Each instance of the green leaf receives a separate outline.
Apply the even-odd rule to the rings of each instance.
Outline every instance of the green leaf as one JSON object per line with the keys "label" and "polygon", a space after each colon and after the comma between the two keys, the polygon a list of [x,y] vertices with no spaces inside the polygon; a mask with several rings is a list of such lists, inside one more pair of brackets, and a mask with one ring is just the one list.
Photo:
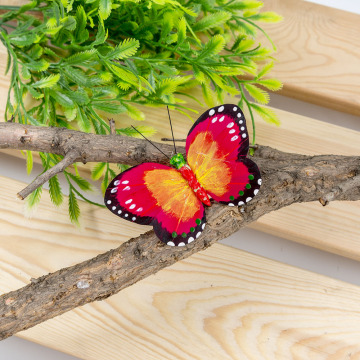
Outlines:
{"label": "green leaf", "polygon": [[63,198],[59,181],[57,175],[56,175],[49,179],[49,191],[51,200],[55,206],[59,206],[62,204],[63,200]]}
{"label": "green leaf", "polygon": [[137,87],[139,86],[139,82],[137,77],[131,71],[125,70],[126,69],[114,65],[110,65],[109,67],[112,72],[119,78],[123,81],[127,82]]}
{"label": "green leaf", "polygon": [[91,178],[94,180],[99,180],[103,175],[106,165],[106,163],[102,162],[98,162],[94,167],[91,172]]}
{"label": "green leaf", "polygon": [[87,19],[86,14],[84,8],[80,5],[79,5],[76,12],[76,22],[77,24],[74,35],[77,43],[81,43],[87,40],[89,36],[89,34],[87,30],[86,31]]}
{"label": "green leaf", "polygon": [[105,192],[110,182],[110,180],[108,176],[108,171],[106,171],[102,182],[101,184],[101,188],[102,194],[105,194]]}
{"label": "green leaf", "polygon": [[44,97],[44,94],[34,89],[33,87],[29,86],[28,85],[27,89],[31,95],[34,99],[39,99]]}
{"label": "green leaf", "polygon": [[205,101],[206,104],[210,107],[211,107],[215,106],[215,102],[216,96],[210,87],[210,86],[205,83],[203,83],[202,85],[201,83],[203,97]]}
{"label": "green leaf", "polygon": [[250,105],[252,109],[254,109],[266,122],[274,124],[278,126],[280,125],[280,122],[275,112],[268,108],[252,103]]}
{"label": "green leaf", "polygon": [[261,80],[257,80],[259,81],[257,83],[265,87],[270,90],[275,91],[279,90],[281,89],[283,85],[282,82],[276,79],[265,79]]}
{"label": "green leaf", "polygon": [[38,72],[47,70],[50,65],[45,59],[41,59],[38,61],[32,61],[28,63],[24,63],[24,66],[31,70],[36,71]]}
{"label": "green leaf", "polygon": [[31,193],[27,198],[26,203],[27,207],[29,210],[32,209],[38,205],[40,201],[42,192],[42,186],[40,186]]}
{"label": "green leaf", "polygon": [[221,25],[231,18],[231,13],[224,11],[220,11],[218,12],[212,13],[208,15],[203,17],[202,19],[198,21],[192,26],[192,30],[196,32],[199,32],[208,30],[212,28],[217,27]]}
{"label": "green leaf", "polygon": [[283,17],[278,14],[274,12],[263,12],[247,17],[253,21],[258,21],[262,22],[273,23],[278,22],[283,20]]}
{"label": "green leaf", "polygon": [[110,59],[124,59],[134,55],[137,51],[140,45],[139,41],[135,39],[128,38],[123,41],[116,46],[113,50],[108,53],[105,58],[109,60]]}
{"label": "green leaf", "polygon": [[108,18],[111,12],[112,2],[112,0],[100,0],[99,5],[99,14],[101,18],[102,19],[104,20]]}
{"label": "green leaf", "polygon": [[110,113],[116,114],[125,112],[126,110],[127,109],[118,102],[113,102],[115,101],[109,102],[108,100],[106,101],[96,101],[92,102],[93,109],[94,108]]}
{"label": "green leaf", "polygon": [[26,151],[26,162],[27,174],[30,175],[33,168],[33,158],[32,151]]}
{"label": "green leaf", "polygon": [[171,77],[166,78],[157,84],[156,93],[159,96],[170,95],[174,93],[177,89],[178,86],[192,79],[192,76],[176,76],[171,78]]}
{"label": "green leaf", "polygon": [[222,36],[218,34],[211,38],[209,42],[205,45],[200,53],[197,57],[197,61],[202,60],[202,59],[212,57],[216,55],[221,51],[222,51],[225,45],[225,40]]}
{"label": "green leaf", "polygon": [[66,61],[66,65],[73,65],[78,64],[83,65],[83,63],[91,59],[95,59],[96,49],[93,49],[85,51],[76,53],[73,55],[67,58],[66,57],[65,63]]}
{"label": "green leaf", "polygon": [[86,132],[90,132],[91,128],[91,122],[83,111],[82,108],[78,108],[77,111],[77,119],[80,130]]}
{"label": "green leaf", "polygon": [[63,71],[67,78],[71,81],[81,86],[87,87],[89,82],[89,78],[83,71],[78,68],[76,68],[69,66],[67,66],[63,68]]}
{"label": "green leaf", "polygon": [[259,88],[252,84],[245,83],[244,86],[250,95],[251,96],[258,102],[262,104],[267,104],[269,101],[269,94],[265,91]]}
{"label": "green leaf", "polygon": [[64,110],[64,114],[66,118],[67,121],[72,121],[76,118],[77,114],[77,108],[75,107],[73,108],[67,108]]}
{"label": "green leaf", "polygon": [[59,80],[60,78],[60,74],[52,74],[47,77],[45,77],[38,81],[30,85],[33,87],[38,88],[50,88],[54,86]]}
{"label": "green leaf", "polygon": [[81,190],[88,191],[93,190],[93,188],[91,184],[88,181],[81,177],[77,175],[73,175],[72,173],[68,172],[67,171],[67,175],[78,185]]}
{"label": "green leaf", "polygon": [[71,31],[75,30],[77,24],[76,19],[72,16],[66,16],[60,20],[62,24],[63,29],[65,29]]}
{"label": "green leaf", "polygon": [[70,190],[68,202],[68,208],[71,221],[74,224],[79,225],[79,221],[80,211],[79,207],[78,202],[74,193],[72,189],[70,187]]}
{"label": "green leaf", "polygon": [[153,127],[145,126],[137,126],[135,127],[138,131],[138,132],[131,127],[124,128],[120,129],[116,129],[117,134],[122,135],[138,138],[142,138],[142,137],[139,133],[139,132],[145,136],[146,137],[150,137],[154,135],[157,131]]}
{"label": "green leaf", "polygon": [[29,54],[29,55],[32,59],[37,60],[39,58],[40,58],[44,51],[43,47],[38,44],[36,44],[30,49]]}
{"label": "green leaf", "polygon": [[241,1],[237,1],[231,2],[230,0],[230,4],[226,5],[225,6],[226,9],[231,10],[248,10],[255,9],[259,8],[263,6],[263,4],[261,1],[255,0],[239,0]]}
{"label": "green leaf", "polygon": [[183,16],[179,21],[178,24],[177,33],[178,37],[177,38],[177,42],[178,44],[182,44],[185,41],[186,37],[186,27],[187,25],[186,20]]}
{"label": "green leaf", "polygon": [[267,63],[264,67],[263,65],[263,67],[259,73],[258,73],[256,78],[259,79],[266,75],[269,71],[271,71],[274,65],[274,63],[272,62]]}
{"label": "green leaf", "polygon": [[79,105],[85,105],[89,103],[90,101],[89,97],[85,90],[81,88],[80,88],[76,91],[66,91],[65,94],[75,102]]}
{"label": "green leaf", "polygon": [[21,47],[27,46],[33,44],[37,38],[35,33],[33,32],[28,32],[21,35],[12,37],[10,35],[10,42],[15,45]]}
{"label": "green leaf", "polygon": [[51,90],[50,92],[50,96],[58,103],[63,106],[67,108],[73,108],[75,104],[71,98],[61,91]]}
{"label": "green leaf", "polygon": [[108,36],[108,30],[105,31],[103,20],[100,17],[99,20],[98,29],[97,31],[95,40],[92,44],[92,46],[98,45],[104,43]]}
{"label": "green leaf", "polygon": [[135,107],[127,103],[122,104],[125,106],[127,110],[127,114],[132,118],[140,121],[145,119],[145,114],[139,110]]}

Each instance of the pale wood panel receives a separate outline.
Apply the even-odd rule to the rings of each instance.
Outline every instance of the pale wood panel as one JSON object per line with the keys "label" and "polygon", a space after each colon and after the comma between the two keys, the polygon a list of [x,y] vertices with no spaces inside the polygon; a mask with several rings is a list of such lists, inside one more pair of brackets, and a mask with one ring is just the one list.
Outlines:
{"label": "pale wood panel", "polygon": [[[284,17],[284,21],[280,23],[263,25],[277,47],[278,51],[275,56],[278,60],[272,75],[281,79],[284,83],[282,94],[327,107],[342,111],[360,115],[360,46],[359,42],[360,34],[360,15],[299,0],[266,0],[265,5],[265,10],[276,11]],[[264,38],[262,44],[268,43]]]}
{"label": "pale wood panel", "polygon": [[[360,329],[360,291],[358,287],[217,244],[203,252],[174,265],[104,301],[77,309],[20,334],[20,336],[88,360],[117,359],[280,359],[357,359],[360,355],[358,336]],[[28,280],[26,265],[28,261],[41,263],[39,272],[55,270],[60,264],[64,265],[79,257],[73,250],[74,244],[85,252],[80,257],[85,257],[108,248],[109,243],[100,242],[90,249],[80,235],[75,232],[65,257],[56,243],[51,244],[44,260],[44,254],[35,254],[40,249],[36,239],[27,238],[16,245],[29,250],[18,256],[18,262],[11,261],[14,275],[0,261],[1,271],[6,283],[0,285],[2,291],[7,291],[15,278],[18,285]],[[6,245],[12,239],[4,236],[0,238],[1,245]],[[46,227],[49,232],[53,231],[54,221],[50,220]],[[95,213],[92,220],[98,219]],[[50,235],[47,241],[52,242]]]}

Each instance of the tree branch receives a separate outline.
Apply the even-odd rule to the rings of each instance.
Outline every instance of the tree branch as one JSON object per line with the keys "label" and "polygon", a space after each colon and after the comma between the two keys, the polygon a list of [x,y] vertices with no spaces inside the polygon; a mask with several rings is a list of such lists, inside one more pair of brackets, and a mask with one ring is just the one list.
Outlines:
{"label": "tree branch", "polygon": [[78,156],[77,151],[71,151],[58,163],[48,170],[42,174],[38,176],[35,180],[17,194],[17,195],[22,201],[35,190],[42,185],[51,178],[57,174],[64,171],[67,167],[74,163]]}
{"label": "tree branch", "polygon": [[[96,300],[102,300],[176,262],[206,248],[215,242],[226,237],[268,213],[294,203],[316,201],[321,198],[326,200],[328,195],[335,192],[334,199],[341,200],[360,200],[359,176],[360,172],[360,157],[327,155],[319,156],[309,156],[286,153],[260,145],[254,156],[262,174],[263,184],[259,193],[241,212],[235,207],[229,207],[216,204],[206,210],[208,223],[200,238],[185,247],[177,248],[169,247],[161,243],[152,231],[128,241],[115,249],[71,267],[63,269],[35,280],[23,288],[0,296],[0,340],[77,307]],[[0,148],[9,148],[49,152],[65,155],[72,150],[82,150],[75,161],[82,160],[83,155],[89,161],[102,161],[126,163],[132,165],[145,161],[167,162],[167,158],[143,140],[113,135],[105,136],[89,134],[63,129],[28,126],[10,123],[0,124]],[[172,146],[157,144],[166,153],[171,154]],[[20,139],[24,136],[30,136],[26,142]]]}

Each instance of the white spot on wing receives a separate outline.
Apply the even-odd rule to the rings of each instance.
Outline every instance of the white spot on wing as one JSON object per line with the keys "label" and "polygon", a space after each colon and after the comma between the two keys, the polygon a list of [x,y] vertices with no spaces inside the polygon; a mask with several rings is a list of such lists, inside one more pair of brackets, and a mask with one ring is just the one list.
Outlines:
{"label": "white spot on wing", "polygon": [[232,141],[234,141],[238,139],[238,136],[236,135],[232,137],[231,140]]}
{"label": "white spot on wing", "polygon": [[245,129],[243,126],[239,129],[242,131],[246,130]]}
{"label": "white spot on wing", "polygon": [[231,129],[229,132],[229,134],[231,134],[235,133],[236,130],[235,129]]}
{"label": "white spot on wing", "polygon": [[245,204],[243,201],[240,201],[238,204],[238,206],[241,206]]}
{"label": "white spot on wing", "polygon": [[190,243],[194,241],[194,239],[195,238],[191,237],[188,239],[188,243]]}
{"label": "white spot on wing", "polygon": [[237,116],[239,119],[241,117],[241,113],[238,113]]}
{"label": "white spot on wing", "polygon": [[123,190],[125,191],[126,190],[130,190],[130,186],[126,186]]}
{"label": "white spot on wing", "polygon": [[256,195],[258,193],[259,189],[255,189],[254,191],[254,195]]}
{"label": "white spot on wing", "polygon": [[137,206],[134,204],[133,204],[128,208],[133,209]]}
{"label": "white spot on wing", "polygon": [[118,214],[121,214],[122,212],[122,210],[118,210]]}
{"label": "white spot on wing", "polygon": [[230,122],[227,126],[227,128],[229,128],[233,127],[234,123],[235,122]]}
{"label": "white spot on wing", "polygon": [[232,203],[229,203],[228,206],[236,206]]}
{"label": "white spot on wing", "polygon": [[141,207],[139,208],[135,211],[139,212],[143,211],[143,208]]}
{"label": "white spot on wing", "polygon": [[201,234],[200,230],[196,235],[196,238],[198,238]]}
{"label": "white spot on wing", "polygon": [[246,197],[246,202],[250,202],[248,201],[252,200],[252,197],[248,197],[247,199]]}
{"label": "white spot on wing", "polygon": [[243,120],[241,120],[240,119],[239,124],[243,124]]}
{"label": "white spot on wing", "polygon": [[111,193],[116,193],[117,192],[117,188],[113,188],[111,191]]}
{"label": "white spot on wing", "polygon": [[246,138],[246,134],[244,132],[242,135],[243,138]]}
{"label": "white spot on wing", "polygon": [[222,116],[219,120],[219,122],[222,122],[224,120],[225,116]]}
{"label": "white spot on wing", "polygon": [[174,242],[170,241],[166,243],[168,244],[167,245],[171,246],[175,246]]}
{"label": "white spot on wing", "polygon": [[224,110],[224,106],[222,106],[218,108],[218,111],[221,112]]}
{"label": "white spot on wing", "polygon": [[120,183],[119,179],[118,181],[117,179],[114,183],[115,186],[119,185]]}
{"label": "white spot on wing", "polygon": [[179,246],[185,246],[185,244],[186,243],[182,242],[177,245]]}
{"label": "white spot on wing", "polygon": [[136,217],[132,217],[132,221],[135,221],[136,219]]}
{"label": "white spot on wing", "polygon": [[130,182],[127,180],[123,181],[122,180],[122,184],[128,184]]}
{"label": "white spot on wing", "polygon": [[234,106],[233,111],[237,111],[237,107],[235,107]]}
{"label": "white spot on wing", "polygon": [[216,110],[212,109],[209,111],[209,115],[211,116],[214,115],[215,111]]}
{"label": "white spot on wing", "polygon": [[132,199],[130,199],[126,201],[125,204],[130,204],[132,201]]}
{"label": "white spot on wing", "polygon": [[215,123],[217,121],[217,117],[215,117],[212,119],[212,123]]}
{"label": "white spot on wing", "polygon": [[112,209],[114,212],[116,210],[116,206],[113,206]]}
{"label": "white spot on wing", "polygon": [[204,230],[206,224],[204,222],[202,225],[202,230]]}
{"label": "white spot on wing", "polygon": [[109,200],[108,199],[107,204],[111,204],[111,200]]}
{"label": "white spot on wing", "polygon": [[125,213],[125,217],[128,217],[130,215],[126,214]]}
{"label": "white spot on wing", "polygon": [[262,179],[260,179],[262,178],[258,179],[258,184],[261,185],[262,183]]}

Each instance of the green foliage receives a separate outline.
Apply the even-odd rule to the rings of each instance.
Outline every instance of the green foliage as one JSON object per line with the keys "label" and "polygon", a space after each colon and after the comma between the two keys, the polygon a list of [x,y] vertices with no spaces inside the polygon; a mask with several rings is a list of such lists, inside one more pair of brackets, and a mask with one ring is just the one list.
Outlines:
{"label": "green foliage", "polygon": [[[258,113],[264,120],[278,124],[276,115],[261,104],[267,104],[269,100],[268,90],[278,90],[283,85],[277,79],[265,78],[273,66],[273,53],[276,47],[258,22],[275,22],[281,20],[280,16],[272,12],[260,12],[263,2],[255,0],[78,0],[34,0],[21,7],[9,7],[9,11],[0,15],[0,38],[8,53],[7,71],[11,77],[5,116],[6,120],[12,116],[17,122],[28,124],[74,128],[99,134],[109,134],[110,129],[102,113],[125,114],[135,120],[144,120],[145,114],[139,109],[139,105],[163,106],[168,105],[186,116],[195,111],[184,100],[191,97],[189,90],[195,87],[201,88],[203,97],[195,100],[203,105],[212,106],[223,101],[225,95],[239,96],[238,105],[248,107],[255,135],[254,113]],[[79,216],[78,197],[92,203],[82,195],[82,191],[91,190],[90,184],[77,174],[65,170],[64,174],[69,185],[69,210],[72,222],[77,223]],[[114,174],[113,170],[106,163],[100,163],[93,169],[92,178],[98,180],[102,179],[103,191]],[[50,196],[55,205],[62,203],[61,189],[56,178],[50,182]],[[40,153],[44,171],[60,161],[61,157]],[[132,128],[119,128],[116,133],[128,136],[139,136]],[[27,204],[37,204],[41,194],[41,189],[33,194]],[[32,170],[32,152],[27,152],[27,172]],[[268,41],[265,46],[259,43],[257,36],[260,31]],[[154,129],[137,127],[148,136],[154,133]],[[25,95],[34,99],[30,106],[25,106]],[[41,16],[34,16],[34,12],[41,12]],[[120,165],[121,171],[127,167]]]}

